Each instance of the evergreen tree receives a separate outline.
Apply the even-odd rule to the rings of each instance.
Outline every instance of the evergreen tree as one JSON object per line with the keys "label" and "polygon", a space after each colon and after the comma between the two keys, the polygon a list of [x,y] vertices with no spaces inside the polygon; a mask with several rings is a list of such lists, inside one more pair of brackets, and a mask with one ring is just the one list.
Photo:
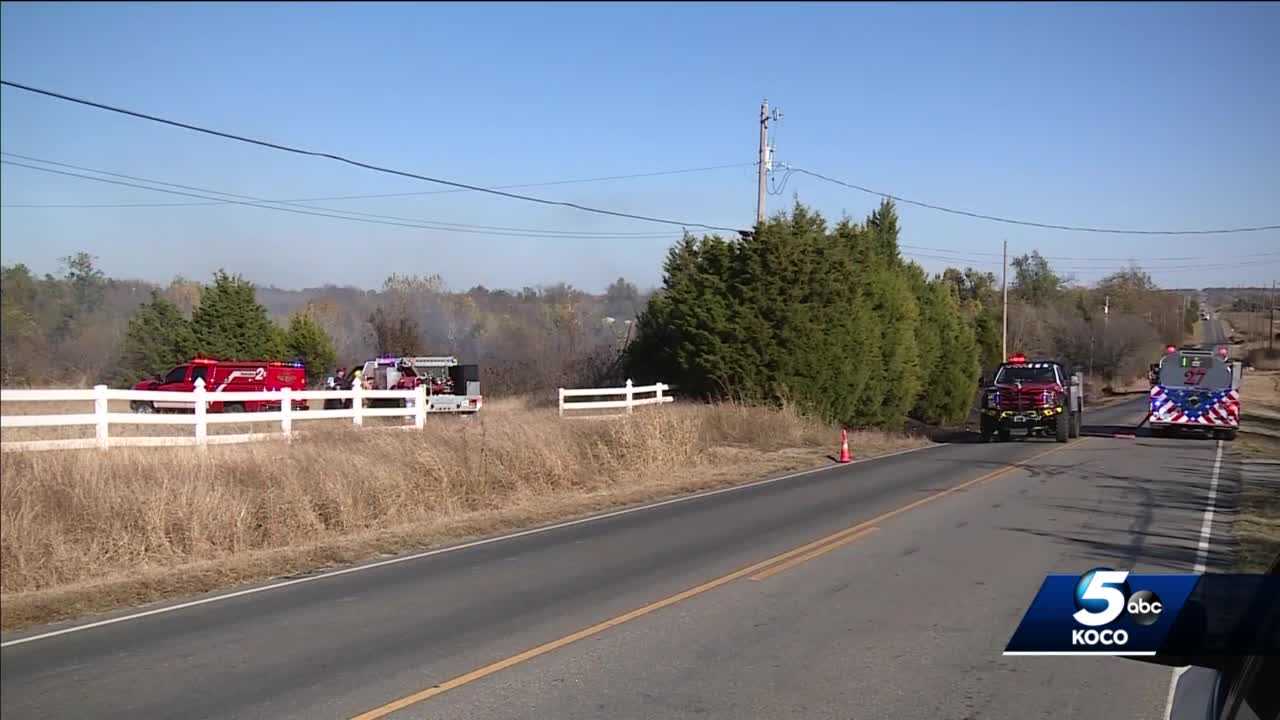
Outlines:
{"label": "evergreen tree", "polygon": [[308,310],[292,314],[283,343],[286,355],[290,359],[301,360],[305,366],[307,378],[310,384],[318,384],[335,365],[336,355],[332,341],[324,330]]}
{"label": "evergreen tree", "polygon": [[123,342],[117,380],[121,382],[132,383],[145,378],[161,375],[174,366],[190,360],[195,351],[196,342],[192,327],[175,305],[153,290],[149,301],[141,305],[130,319],[127,332]]}
{"label": "evergreen tree", "polygon": [[254,285],[237,275],[231,275],[219,269],[215,274],[213,284],[206,287],[192,318],[192,325],[198,351],[204,355],[224,360],[280,360],[284,354],[284,336],[279,327],[269,319],[266,308],[257,302]]}
{"label": "evergreen tree", "polygon": [[[973,331],[944,281],[929,282],[918,266],[903,263],[898,250],[898,219],[892,203],[884,202],[863,225],[844,220],[831,230],[820,216],[797,203],[789,215],[777,215],[740,240],[684,237],[667,255],[662,288],[650,300],[639,322],[639,337],[626,354],[632,377],[674,382],[683,394],[772,403],[794,402],[800,410],[849,425],[899,425],[909,411],[951,418],[973,387],[977,355]],[[927,404],[917,404],[927,383],[931,396]],[[931,387],[942,381],[948,388]]]}

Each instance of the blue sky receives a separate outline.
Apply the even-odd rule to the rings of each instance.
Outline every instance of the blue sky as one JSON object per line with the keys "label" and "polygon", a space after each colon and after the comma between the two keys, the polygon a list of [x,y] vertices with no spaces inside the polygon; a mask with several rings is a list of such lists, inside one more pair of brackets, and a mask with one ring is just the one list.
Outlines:
{"label": "blue sky", "polygon": [[[865,5],[812,4],[566,5],[508,4],[23,4],[0,5],[0,73],[6,79],[222,129],[480,185],[527,183],[753,162],[761,97],[784,109],[775,134],[778,160],[898,195],[999,215],[1064,224],[1173,229],[1280,224],[1280,5],[1101,4]],[[680,230],[468,193],[313,203],[327,207],[456,223],[643,235],[589,239],[512,237],[381,226],[231,205],[133,208],[3,208],[0,212],[0,260],[50,271],[60,256],[87,249],[111,275],[164,281],[177,274],[204,279],[219,266],[283,288],[336,283],[376,288],[390,272],[439,273],[451,287],[514,287],[564,281],[595,291],[620,274],[646,286],[659,282],[661,259]],[[6,89],[0,92],[0,145],[3,151],[175,183],[271,199],[434,190],[437,186],[212,138]],[[1001,225],[903,206],[903,242],[997,264],[1000,245],[1066,258],[1058,263],[1086,283],[1136,258],[1165,286],[1263,284],[1280,276],[1280,257],[1231,258],[1280,250],[1280,232],[1175,238],[1079,234]],[[530,194],[633,212],[739,227],[754,221],[755,169],[743,166],[700,173],[534,188]],[[0,188],[3,204],[172,203],[191,199],[3,166]],[[776,210],[798,197],[830,217],[865,215],[878,198],[795,174],[770,204]],[[935,273],[950,263],[922,257],[921,264]]]}

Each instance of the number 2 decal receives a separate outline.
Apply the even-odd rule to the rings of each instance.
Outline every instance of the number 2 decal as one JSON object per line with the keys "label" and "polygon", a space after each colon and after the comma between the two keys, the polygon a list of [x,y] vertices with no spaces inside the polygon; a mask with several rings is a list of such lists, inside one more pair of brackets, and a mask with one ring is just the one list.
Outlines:
{"label": "number 2 decal", "polygon": [[1184,377],[1185,383],[1188,385],[1198,385],[1205,375],[1206,374],[1206,370],[1202,368],[1193,368],[1186,371]]}

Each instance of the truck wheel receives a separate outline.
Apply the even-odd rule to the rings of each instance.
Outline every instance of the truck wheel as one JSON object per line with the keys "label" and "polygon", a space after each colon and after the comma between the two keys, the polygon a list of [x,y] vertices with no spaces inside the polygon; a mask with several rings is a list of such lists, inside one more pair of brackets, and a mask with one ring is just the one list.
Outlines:
{"label": "truck wheel", "polygon": [[241,413],[245,412],[244,404],[239,403],[225,403],[223,406],[223,412],[228,413]]}
{"label": "truck wheel", "polygon": [[993,424],[987,416],[983,415],[980,419],[980,440],[984,443],[989,443],[994,432],[994,428]]}
{"label": "truck wheel", "polygon": [[152,403],[143,401],[135,401],[131,403],[131,411],[138,414],[153,414],[157,411]]}
{"label": "truck wheel", "polygon": [[1011,439],[1011,431],[1007,428],[998,428],[998,435],[1000,442],[1009,442]]}
{"label": "truck wheel", "polygon": [[1233,441],[1236,436],[1236,430],[1215,430],[1212,434],[1213,438],[1218,440]]}
{"label": "truck wheel", "polygon": [[1056,442],[1063,443],[1067,442],[1070,438],[1071,413],[1065,410],[1056,416]]}

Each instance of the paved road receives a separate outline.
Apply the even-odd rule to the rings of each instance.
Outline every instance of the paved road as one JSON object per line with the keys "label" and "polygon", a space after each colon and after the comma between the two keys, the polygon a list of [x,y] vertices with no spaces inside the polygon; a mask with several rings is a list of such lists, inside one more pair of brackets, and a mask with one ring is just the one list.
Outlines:
{"label": "paved road", "polygon": [[1228,338],[1226,334],[1222,322],[1214,314],[1209,321],[1202,321],[1205,329],[1205,342],[1223,345],[1228,344]]}
{"label": "paved road", "polygon": [[[0,664],[0,713],[7,718],[349,717],[443,683],[447,691],[398,710],[399,718],[691,718],[804,717],[859,718],[1161,718],[1168,686],[1168,669],[1120,659],[1004,658],[999,654],[1046,571],[1077,572],[1098,565],[1182,572],[1193,568],[1216,443],[1203,440],[1114,439],[1109,424],[1136,424],[1143,407],[1137,402],[1087,414],[1091,437],[1063,446],[1049,441],[949,445],[228,600],[5,647]],[[739,570],[861,523],[861,528],[782,565]],[[621,621],[572,642],[573,634],[613,617]],[[517,654],[540,646],[546,652],[522,659]],[[1223,562],[1216,549],[1207,562]]]}

